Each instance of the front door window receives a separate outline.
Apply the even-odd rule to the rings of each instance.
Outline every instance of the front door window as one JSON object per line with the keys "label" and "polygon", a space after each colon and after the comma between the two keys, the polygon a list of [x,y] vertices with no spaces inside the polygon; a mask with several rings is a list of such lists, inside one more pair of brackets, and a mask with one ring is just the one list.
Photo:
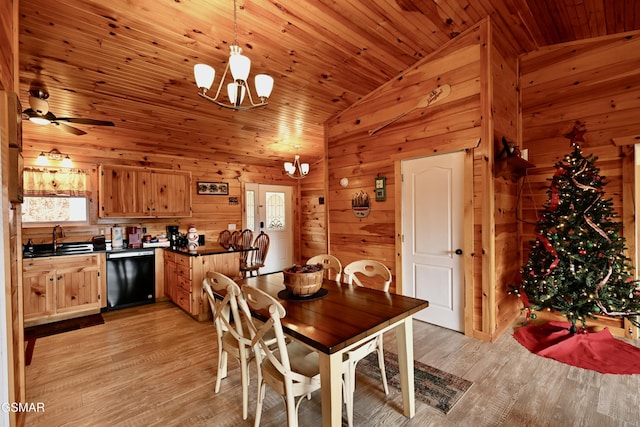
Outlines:
{"label": "front door window", "polygon": [[267,207],[266,205],[266,218],[267,230],[283,230],[286,228],[285,195],[283,192],[268,192],[266,194]]}

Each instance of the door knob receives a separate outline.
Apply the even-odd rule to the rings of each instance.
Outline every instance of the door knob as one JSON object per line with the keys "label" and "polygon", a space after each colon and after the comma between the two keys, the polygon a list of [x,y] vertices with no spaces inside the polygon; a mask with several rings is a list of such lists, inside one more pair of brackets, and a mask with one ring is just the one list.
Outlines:
{"label": "door knob", "polygon": [[455,252],[456,255],[462,255],[463,253],[462,249],[456,249]]}

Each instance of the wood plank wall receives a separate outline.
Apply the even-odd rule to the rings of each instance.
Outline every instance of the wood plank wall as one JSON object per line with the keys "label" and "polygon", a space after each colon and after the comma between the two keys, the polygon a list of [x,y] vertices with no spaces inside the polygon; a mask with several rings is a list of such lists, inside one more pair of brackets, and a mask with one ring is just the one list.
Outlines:
{"label": "wood plank wall", "polygon": [[3,41],[0,44],[0,89],[7,90],[14,90],[14,80],[13,76],[15,63],[13,58],[17,58],[16,52],[17,46],[14,42],[14,31],[17,31],[16,25],[13,21],[14,17],[14,5],[18,0],[10,0],[4,1],[0,5],[0,41]]}
{"label": "wood plank wall", "polygon": [[326,163],[324,160],[310,165],[311,171],[307,177],[301,181],[300,206],[300,231],[299,235],[300,243],[300,259],[296,262],[304,263],[313,256],[328,253],[327,240],[326,207],[326,182],[325,178],[326,168]]}
{"label": "wood plank wall", "polygon": [[[521,178],[500,175],[494,173],[494,201],[493,218],[495,222],[495,275],[492,288],[495,293],[491,300],[494,305],[490,312],[496,314],[487,327],[493,339],[509,328],[519,313],[519,301],[507,292],[515,279],[519,269],[519,230],[516,219],[517,191]],[[518,140],[518,124],[519,104],[517,87],[518,83],[517,55],[499,26],[491,25],[490,59],[489,63],[492,86],[490,90],[491,99],[490,106],[492,113],[493,157],[497,163],[505,160],[496,158],[502,149],[502,137],[516,144]],[[495,169],[502,165],[495,165]]]}
{"label": "wood plank wall", "polygon": [[[6,372],[7,376],[0,375],[1,386],[6,387],[8,402],[25,402],[26,396],[23,321],[22,314],[22,293],[21,266],[17,252],[20,247],[21,234],[19,216],[21,211],[19,206],[10,206],[8,194],[9,137],[4,116],[0,120],[1,144],[1,165],[3,207],[1,233],[4,247],[3,260],[5,274],[3,278],[3,296],[6,306],[6,316],[0,323],[0,327],[6,329],[2,335],[6,340],[7,366],[2,369],[0,373]],[[17,81],[18,57],[18,0],[10,0],[0,3],[0,91],[17,92]],[[10,425],[22,425],[24,421],[24,413],[9,412],[8,417]],[[3,110],[0,114],[5,115]]]}
{"label": "wood plank wall", "polygon": [[[472,302],[467,301],[465,314],[469,320],[465,333],[488,341],[496,336],[496,317],[500,318],[500,329],[519,314],[514,300],[508,304],[504,286],[515,259],[509,251],[515,240],[515,184],[510,182],[497,185],[501,218],[498,245],[493,244],[494,214],[493,142],[494,127],[508,137],[515,140],[517,116],[516,65],[515,54],[503,44],[488,47],[491,22],[487,20],[452,40],[438,51],[327,122],[328,156],[328,207],[329,251],[345,264],[358,259],[368,258],[383,261],[395,276],[390,290],[401,292],[398,280],[402,248],[397,245],[396,225],[400,204],[396,169],[400,160],[468,150],[473,154],[473,179],[465,184],[473,187],[473,215],[465,220],[472,222],[473,236],[466,236],[473,251],[467,262],[472,276],[465,279]],[[413,113],[372,135],[367,132],[414,106],[420,97],[440,84],[447,83],[453,88],[450,96],[428,108]],[[351,199],[360,190],[368,192],[371,202],[371,212],[367,218],[356,218],[351,210]],[[385,202],[376,202],[373,194],[374,180],[378,176],[386,176],[387,198]],[[504,256],[500,261],[496,280],[495,247],[499,248]],[[492,89],[488,81],[496,81],[496,97],[488,96],[486,92]],[[348,187],[342,188],[338,182],[345,176],[349,181]],[[501,312],[496,315],[498,300]]]}
{"label": "wood plank wall", "polygon": [[[623,191],[625,183],[634,183],[633,146],[616,146],[612,140],[635,142],[631,135],[640,135],[640,67],[640,32],[628,33],[553,46],[520,57],[520,79],[522,107],[522,146],[529,149],[529,160],[537,166],[530,170],[523,191],[522,207],[523,229],[521,244],[525,261],[529,250],[529,241],[534,239],[533,223],[537,220],[536,212],[541,209],[548,197],[546,193],[550,179],[555,171],[554,164],[571,152],[569,141],[565,136],[578,121],[588,130],[581,145],[584,155],[592,154],[598,157],[596,165],[607,179],[606,195],[612,199],[614,208],[624,224],[624,233],[631,258],[635,260],[635,208],[633,191]],[[611,328],[611,318],[598,324],[610,326],[613,334],[631,336],[623,323],[617,320],[617,327]],[[638,338],[636,329],[632,329],[633,338]]]}
{"label": "wood plank wall", "polygon": [[[65,241],[81,241],[89,239],[104,230],[108,239],[111,226],[138,226],[147,228],[147,233],[154,235],[166,232],[166,225],[178,225],[181,232],[186,233],[189,224],[194,224],[200,234],[204,234],[206,242],[216,241],[220,231],[227,228],[228,224],[236,224],[237,229],[243,226],[242,200],[243,196],[243,183],[250,182],[265,184],[297,186],[297,182],[290,179],[278,168],[268,168],[218,162],[213,159],[198,159],[186,157],[177,158],[172,156],[156,155],[152,153],[120,152],[116,156],[110,148],[100,148],[100,146],[109,145],[109,141],[101,141],[101,145],[88,143],[76,148],[70,147],[58,147],[59,150],[70,155],[75,167],[89,169],[91,176],[91,184],[95,192],[91,202],[91,224],[83,227],[65,227]],[[98,181],[97,168],[99,164],[138,166],[159,169],[190,171],[192,175],[192,217],[179,218],[139,219],[97,219],[98,199],[97,195]],[[197,195],[196,186],[197,181],[227,182],[229,186],[229,196]],[[46,140],[25,140],[25,165],[34,165],[40,150],[48,151],[53,148]],[[35,243],[51,242],[51,227],[24,228],[23,238],[25,242],[31,237]],[[90,142],[92,134],[82,135],[83,141]],[[229,203],[230,196],[238,199],[238,204]],[[299,217],[297,206],[294,210],[294,216]],[[296,227],[296,235],[301,235]]]}

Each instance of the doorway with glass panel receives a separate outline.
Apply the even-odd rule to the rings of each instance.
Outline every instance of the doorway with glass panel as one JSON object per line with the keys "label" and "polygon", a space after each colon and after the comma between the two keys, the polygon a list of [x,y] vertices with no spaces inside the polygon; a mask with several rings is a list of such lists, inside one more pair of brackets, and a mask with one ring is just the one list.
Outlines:
{"label": "doorway with glass panel", "polygon": [[245,183],[245,201],[244,219],[245,227],[254,231],[254,238],[262,231],[268,234],[270,239],[270,244],[264,268],[260,270],[261,274],[280,271],[293,264],[293,214],[292,187],[288,186],[258,184],[254,183]]}

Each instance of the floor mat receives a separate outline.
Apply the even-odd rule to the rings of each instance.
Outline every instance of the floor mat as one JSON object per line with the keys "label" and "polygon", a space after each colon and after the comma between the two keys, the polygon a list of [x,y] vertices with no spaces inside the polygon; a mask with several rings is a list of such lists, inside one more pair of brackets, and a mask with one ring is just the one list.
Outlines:
{"label": "floor mat", "polygon": [[27,343],[25,351],[25,365],[30,365],[35,345],[36,339],[57,334],[79,329],[93,326],[103,324],[104,320],[101,314],[97,313],[92,315],[76,318],[25,328],[24,333],[24,339]]}
{"label": "floor mat", "polygon": [[[415,395],[417,399],[447,414],[464,395],[467,390],[472,386],[473,382],[414,360],[414,371]],[[397,355],[384,349],[386,374],[389,386],[401,390]],[[381,381],[377,358],[377,353],[371,353],[357,365],[357,371],[375,379]]]}

